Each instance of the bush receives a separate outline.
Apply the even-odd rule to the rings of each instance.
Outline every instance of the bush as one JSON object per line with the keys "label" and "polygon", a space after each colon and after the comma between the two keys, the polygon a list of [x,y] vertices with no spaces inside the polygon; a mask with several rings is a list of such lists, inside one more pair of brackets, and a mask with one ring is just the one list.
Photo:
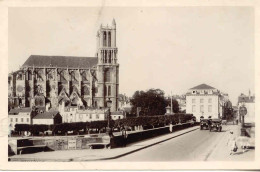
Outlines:
{"label": "bush", "polygon": [[15,127],[15,131],[17,132],[26,131],[30,131],[30,126],[32,125],[26,124],[16,124]]}
{"label": "bush", "polygon": [[[174,124],[178,124],[179,122],[184,123],[189,122],[187,121],[192,120],[193,116],[192,114],[177,113],[177,114],[170,115],[150,116],[145,116],[119,119],[115,121],[114,120],[110,120],[110,127],[113,128],[118,128],[122,126],[134,127],[135,126],[143,126],[147,128],[152,128],[160,126],[164,126],[170,124],[170,123]],[[78,134],[80,130],[84,130],[85,133],[87,128],[88,129],[96,129],[99,131],[103,128],[107,127],[107,120],[102,120],[104,121],[81,122],[69,123],[64,123],[53,125],[38,125],[20,124],[16,124],[15,127],[15,131],[19,132],[22,131],[29,131],[34,134],[40,132],[44,132],[50,130],[54,133],[60,132],[64,134],[68,132],[69,131],[73,131]]]}

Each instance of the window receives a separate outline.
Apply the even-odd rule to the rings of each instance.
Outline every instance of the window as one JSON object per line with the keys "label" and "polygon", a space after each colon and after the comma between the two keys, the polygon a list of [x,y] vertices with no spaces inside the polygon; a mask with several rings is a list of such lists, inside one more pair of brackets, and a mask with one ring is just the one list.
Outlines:
{"label": "window", "polygon": [[200,105],[200,112],[204,112],[204,106],[202,105]]}
{"label": "window", "polygon": [[23,122],[23,118],[21,118],[21,122]]}
{"label": "window", "polygon": [[196,112],[196,106],[194,104],[192,107],[192,112]]}
{"label": "window", "polygon": [[110,82],[110,72],[108,71],[106,71],[105,77],[105,81],[108,82]]}
{"label": "window", "polygon": [[212,103],[212,99],[210,97],[208,100],[208,103]]}
{"label": "window", "polygon": [[27,122],[29,122],[29,118],[27,118]]}
{"label": "window", "polygon": [[197,91],[192,91],[193,94],[197,93],[195,92]]}
{"label": "window", "polygon": [[108,63],[111,63],[111,52],[108,52]]}
{"label": "window", "polygon": [[192,99],[192,103],[196,103],[195,99]]}
{"label": "window", "polygon": [[18,118],[15,118],[15,121],[18,122]]}
{"label": "window", "polygon": [[108,32],[108,47],[111,47],[111,32]]}
{"label": "window", "polygon": [[200,103],[203,103],[205,101],[202,99],[200,99]]}
{"label": "window", "polygon": [[10,118],[10,122],[13,122],[13,118]]}
{"label": "window", "polygon": [[208,112],[212,112],[212,105],[209,105],[208,108]]}
{"label": "window", "polygon": [[103,46],[104,46],[108,45],[106,44],[107,40],[107,37],[106,32],[103,32]]}
{"label": "window", "polygon": [[108,86],[108,96],[111,96],[111,86]]}
{"label": "window", "polygon": [[83,116],[82,114],[79,114],[79,119],[82,120]]}
{"label": "window", "polygon": [[96,119],[99,119],[99,114],[96,114]]}
{"label": "window", "polygon": [[90,114],[89,117],[89,119],[92,119],[92,114]]}

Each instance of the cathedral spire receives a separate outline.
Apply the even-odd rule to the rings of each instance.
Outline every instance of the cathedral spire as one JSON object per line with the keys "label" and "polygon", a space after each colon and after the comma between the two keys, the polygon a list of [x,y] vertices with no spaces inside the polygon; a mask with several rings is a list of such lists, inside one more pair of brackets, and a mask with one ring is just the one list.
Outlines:
{"label": "cathedral spire", "polygon": [[116,28],[116,23],[114,18],[113,17],[112,23],[112,27],[115,28]]}

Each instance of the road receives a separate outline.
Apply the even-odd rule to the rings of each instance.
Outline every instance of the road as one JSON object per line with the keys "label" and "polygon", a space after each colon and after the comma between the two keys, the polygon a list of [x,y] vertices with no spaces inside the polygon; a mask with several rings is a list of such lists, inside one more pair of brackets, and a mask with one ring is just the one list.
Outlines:
{"label": "road", "polygon": [[243,153],[238,151],[236,155],[229,155],[229,149],[226,144],[228,140],[230,133],[229,131],[234,130],[236,126],[228,125],[223,127],[222,132],[209,132],[209,130],[198,130],[167,141],[128,155],[114,160],[115,161],[204,161],[239,160],[254,160],[254,151],[248,152]]}

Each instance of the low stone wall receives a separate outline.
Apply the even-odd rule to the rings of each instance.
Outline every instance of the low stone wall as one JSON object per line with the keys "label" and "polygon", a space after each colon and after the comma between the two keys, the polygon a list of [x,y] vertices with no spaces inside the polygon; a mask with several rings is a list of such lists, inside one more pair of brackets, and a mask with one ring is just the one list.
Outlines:
{"label": "low stone wall", "polygon": [[103,134],[99,134],[101,135],[96,135],[76,136],[65,136],[49,137],[35,138],[31,138],[9,139],[9,155],[17,154],[18,152],[17,150],[22,147],[26,147],[31,148],[26,151],[23,151],[23,153],[27,153],[34,152],[37,146],[41,146],[45,145],[46,147],[45,151],[68,150],[85,149],[89,149],[89,148],[88,144],[95,143],[106,143],[110,142],[110,138]]}
{"label": "low stone wall", "polygon": [[[70,150],[83,149],[90,149],[89,144],[94,143],[110,143],[111,148],[121,147],[124,146],[125,141],[129,144],[132,143],[151,138],[161,135],[165,134],[170,133],[169,126],[151,129],[139,131],[133,131],[129,132],[127,139],[125,140],[124,139],[120,132],[114,134],[115,136],[111,138],[105,134],[99,134],[80,136],[61,136],[43,137],[13,138],[9,138],[9,156],[20,153],[16,151],[22,147],[28,147],[27,151],[23,151],[23,153],[30,153],[38,151],[37,146],[46,146],[45,151]],[[193,126],[195,125],[190,123],[184,123],[186,124],[173,125],[172,132]],[[38,149],[41,150],[43,149]]]}
{"label": "low stone wall", "polygon": [[[130,132],[128,135],[126,140],[124,140],[123,136],[116,136],[111,139],[111,148],[121,147],[124,146],[124,143],[130,144],[136,142],[151,138],[165,134],[171,133],[170,132],[169,126],[164,126],[166,127],[163,127],[151,129],[140,131]],[[176,131],[193,126],[196,124],[188,123],[186,123],[184,124],[173,125],[172,132]]]}

